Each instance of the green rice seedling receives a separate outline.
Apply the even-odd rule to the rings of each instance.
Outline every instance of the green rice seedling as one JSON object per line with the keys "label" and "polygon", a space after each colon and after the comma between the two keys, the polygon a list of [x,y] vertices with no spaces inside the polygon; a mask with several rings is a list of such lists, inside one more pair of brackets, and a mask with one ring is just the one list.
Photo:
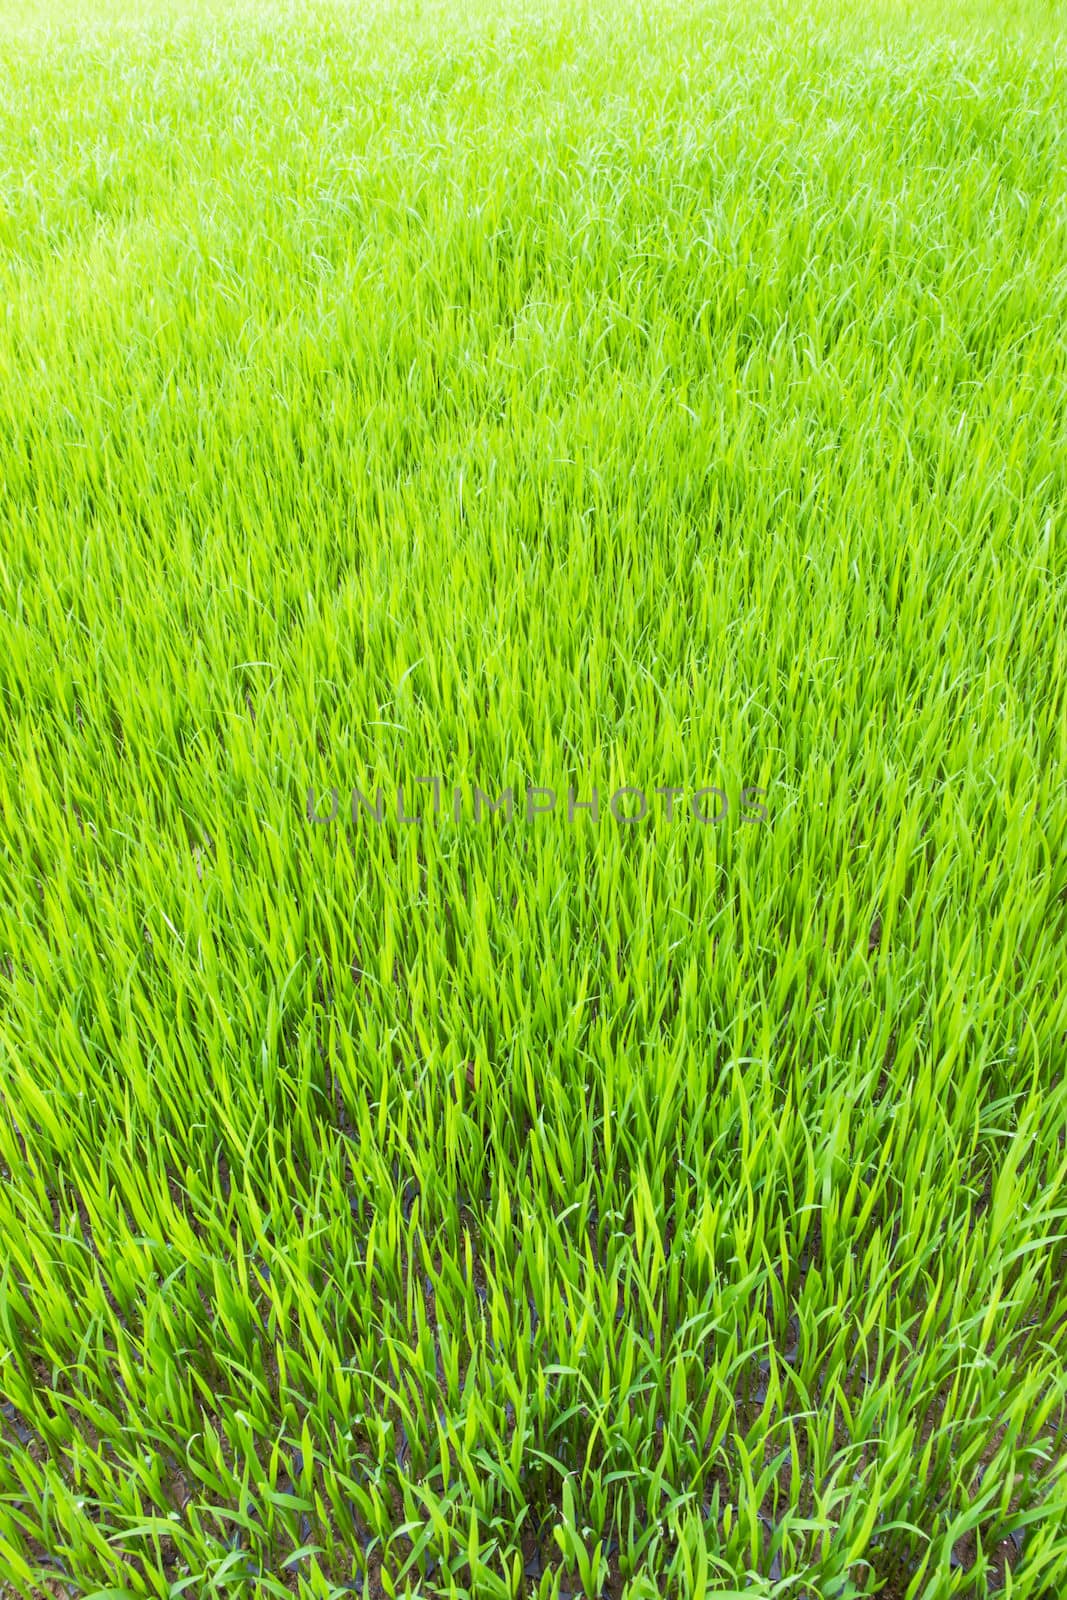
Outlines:
{"label": "green rice seedling", "polygon": [[277,0],[110,7],[0,4],[0,1594],[105,1600],[375,1596],[545,1600],[720,1595],[1048,1600],[1067,1589],[1067,862],[1064,513],[1067,506],[1067,211],[1063,8],[1041,0],[785,4]]}

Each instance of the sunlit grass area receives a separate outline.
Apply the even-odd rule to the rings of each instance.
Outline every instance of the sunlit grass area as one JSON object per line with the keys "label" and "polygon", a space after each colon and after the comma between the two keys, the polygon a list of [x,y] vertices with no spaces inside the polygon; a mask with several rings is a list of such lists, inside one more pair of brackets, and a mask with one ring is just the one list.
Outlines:
{"label": "sunlit grass area", "polygon": [[1067,563],[1067,63],[1061,5],[582,4],[72,6],[0,0],[0,1593],[8,1597],[696,1597],[1058,1600],[1067,1590],[1067,862]]}

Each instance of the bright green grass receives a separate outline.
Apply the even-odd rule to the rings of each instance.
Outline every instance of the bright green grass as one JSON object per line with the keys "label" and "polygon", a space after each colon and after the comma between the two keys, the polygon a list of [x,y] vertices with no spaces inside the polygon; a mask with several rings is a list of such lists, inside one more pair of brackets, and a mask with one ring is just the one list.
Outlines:
{"label": "bright green grass", "polygon": [[[1067,563],[1067,83],[1061,8],[638,5],[261,9],[19,6],[0,5],[0,914],[0,1583],[10,1595],[553,1595],[1011,1596],[1052,1600],[1067,1590],[1067,864]],[[311,826],[307,790],[387,788],[435,773],[448,785],[438,820]],[[719,785],[732,804],[717,827],[663,812],[622,828],[605,809],[614,788]],[[563,815],[451,819],[450,793],[554,785]],[[767,826],[740,820],[742,786],[766,788]],[[566,821],[567,784],[604,809]]]}

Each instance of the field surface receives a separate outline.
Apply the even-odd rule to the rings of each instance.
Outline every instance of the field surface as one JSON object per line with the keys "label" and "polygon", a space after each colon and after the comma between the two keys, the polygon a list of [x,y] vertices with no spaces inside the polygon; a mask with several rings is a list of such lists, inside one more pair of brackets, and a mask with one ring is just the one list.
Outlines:
{"label": "field surface", "polygon": [[511,4],[0,4],[0,1595],[22,1597],[519,1597],[1061,1598],[1067,1591],[1067,560],[1067,14],[1059,4]]}

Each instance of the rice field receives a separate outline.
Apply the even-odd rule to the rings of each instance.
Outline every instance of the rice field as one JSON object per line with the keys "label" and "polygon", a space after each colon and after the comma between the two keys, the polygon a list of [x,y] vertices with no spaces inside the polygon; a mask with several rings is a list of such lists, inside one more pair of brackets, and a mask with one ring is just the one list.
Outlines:
{"label": "rice field", "polygon": [[0,1596],[107,1600],[724,1597],[1059,1600],[1067,1591],[1067,560],[1067,12],[1058,0],[863,5],[822,0],[478,0],[0,3]]}

